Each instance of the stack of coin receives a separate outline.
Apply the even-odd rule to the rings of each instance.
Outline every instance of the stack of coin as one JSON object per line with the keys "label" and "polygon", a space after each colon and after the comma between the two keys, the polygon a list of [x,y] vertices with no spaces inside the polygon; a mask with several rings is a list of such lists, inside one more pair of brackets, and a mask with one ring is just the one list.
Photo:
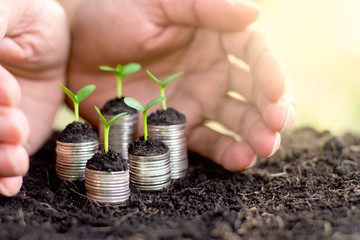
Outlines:
{"label": "stack of coin", "polygon": [[[127,114],[117,120],[111,125],[109,133],[109,147],[118,152],[122,153],[122,156],[126,159],[128,159],[128,149],[129,143],[133,142],[136,137],[138,120],[138,114]],[[101,120],[99,123],[99,136],[100,146],[103,150],[104,146],[104,128]],[[103,115],[107,122],[111,119],[114,115]]]}
{"label": "stack of coin", "polygon": [[79,143],[68,143],[57,141],[56,144],[56,173],[60,179],[69,181],[76,180],[80,180],[85,178],[85,169],[87,161],[91,158],[99,146],[98,141],[87,142]]}
{"label": "stack of coin", "polygon": [[172,179],[178,179],[183,177],[186,175],[188,168],[187,139],[186,141],[186,126],[184,122],[183,124],[169,125],[164,126],[156,125],[148,125],[149,136],[158,139],[164,143],[169,147],[170,151],[171,178]]}
{"label": "stack of coin", "polygon": [[128,199],[130,194],[129,183],[129,170],[123,171],[117,171],[111,172],[91,170],[87,168],[85,170],[85,180],[86,196],[89,200],[104,203],[119,203],[124,202]]}
{"label": "stack of coin", "polygon": [[170,150],[167,153],[159,155],[153,156],[138,156],[130,154],[129,153],[130,176],[130,180],[131,184],[140,190],[145,191],[158,191],[170,185],[171,178],[170,159]]}

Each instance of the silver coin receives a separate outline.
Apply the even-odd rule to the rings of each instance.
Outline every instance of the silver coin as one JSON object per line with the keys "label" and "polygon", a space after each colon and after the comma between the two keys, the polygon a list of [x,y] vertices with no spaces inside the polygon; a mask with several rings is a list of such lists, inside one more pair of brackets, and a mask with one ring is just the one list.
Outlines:
{"label": "silver coin", "polygon": [[150,136],[164,142],[169,148],[171,153],[170,156],[171,175],[171,179],[178,179],[183,177],[186,175],[188,167],[187,142],[186,137],[186,127],[185,123],[183,124],[171,125],[165,126],[161,126],[148,124],[149,137]]}
{"label": "silver coin", "polygon": [[138,156],[129,154],[130,182],[136,187],[141,190],[152,191],[157,191],[162,189],[170,184],[171,177],[170,156],[170,150],[167,153],[159,155],[153,156]]}
{"label": "silver coin", "polygon": [[110,172],[91,170],[87,168],[85,170],[85,181],[86,195],[89,200],[93,201],[113,203],[117,203],[124,202],[128,199],[130,194],[129,183],[129,170],[125,171]]}
{"label": "silver coin", "polygon": [[59,178],[63,180],[68,180],[68,181],[84,179],[85,177],[85,168],[87,160],[91,158],[98,148],[98,141],[87,142],[81,143],[67,143],[59,141],[56,141],[56,172]]}

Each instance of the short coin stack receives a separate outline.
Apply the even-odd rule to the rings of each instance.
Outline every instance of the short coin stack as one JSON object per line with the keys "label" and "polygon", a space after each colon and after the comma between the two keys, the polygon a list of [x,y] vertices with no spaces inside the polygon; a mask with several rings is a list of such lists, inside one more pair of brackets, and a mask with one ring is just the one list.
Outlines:
{"label": "short coin stack", "polygon": [[163,126],[161,125],[148,125],[149,136],[150,136],[159,140],[166,144],[169,147],[170,151],[171,179],[178,179],[183,177],[186,175],[188,168],[187,142],[186,137],[186,125],[184,122],[183,124],[167,125]]}
{"label": "short coin stack", "polygon": [[85,142],[81,143],[68,143],[57,141],[56,152],[57,157],[56,160],[56,173],[60,179],[69,181],[76,180],[81,180],[85,178],[85,169],[87,161],[91,158],[99,146],[98,141]]}
{"label": "short coin stack", "polygon": [[[135,139],[137,130],[138,116],[137,114],[127,114],[114,122],[110,129],[109,136],[109,146],[114,150],[121,153],[126,160],[128,157],[128,148],[129,144]],[[100,120],[99,133],[100,143],[100,147],[103,148],[104,142],[104,135],[103,131],[104,131],[102,124]],[[107,122],[115,115],[103,115]]]}
{"label": "short coin stack", "polygon": [[123,171],[119,171],[111,172],[91,170],[87,168],[85,170],[86,177],[85,180],[86,196],[89,200],[98,202],[107,203],[119,203],[124,202],[128,199],[130,194],[129,183],[129,170]]}
{"label": "short coin stack", "polygon": [[170,159],[170,150],[167,153],[159,155],[153,156],[138,156],[130,154],[129,153],[130,176],[130,180],[133,186],[143,191],[158,191],[170,185],[171,178]]}

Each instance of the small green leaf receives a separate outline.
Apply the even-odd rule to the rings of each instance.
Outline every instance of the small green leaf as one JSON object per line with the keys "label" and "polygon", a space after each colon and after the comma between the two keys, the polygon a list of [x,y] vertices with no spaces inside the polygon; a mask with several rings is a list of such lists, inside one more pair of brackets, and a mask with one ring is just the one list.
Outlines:
{"label": "small green leaf", "polygon": [[103,66],[105,65],[101,66],[98,68],[104,71],[116,72],[117,69],[109,66]]}
{"label": "small green leaf", "polygon": [[64,91],[72,100],[74,103],[79,103],[77,96],[70,91],[72,90],[70,90],[64,86],[60,84],[59,85]]}
{"label": "small green leaf", "polygon": [[166,100],[166,98],[164,97],[158,97],[152,100],[146,105],[144,110],[146,111],[155,105],[162,102]]}
{"label": "small green leaf", "polygon": [[141,69],[141,65],[136,63],[130,63],[125,66],[124,65],[124,69],[122,73],[124,77],[125,77],[138,71]]}
{"label": "small green leaf", "polygon": [[117,120],[123,116],[127,114],[127,112],[122,112],[124,113],[120,113],[115,116],[108,122],[108,126],[110,126]]}
{"label": "small green leaf", "polygon": [[144,112],[145,109],[144,108],[140,102],[133,98],[127,97],[124,100],[124,101],[128,106],[138,110],[142,112]]}
{"label": "small green leaf", "polygon": [[94,107],[101,119],[105,127],[108,127],[108,124],[106,120],[101,113],[101,111],[96,107],[98,106],[94,106]]}
{"label": "small green leaf", "polygon": [[85,99],[87,97],[95,90],[96,86],[92,84],[91,84],[89,85],[88,85],[79,90],[77,94],[76,95],[79,103]]}
{"label": "small green leaf", "polygon": [[159,80],[148,70],[147,71],[148,75],[156,82],[161,86],[164,84]]}
{"label": "small green leaf", "polygon": [[171,82],[173,80],[179,76],[183,74],[183,72],[179,72],[177,73],[172,75],[165,79],[162,83],[163,86],[165,86]]}
{"label": "small green leaf", "polygon": [[119,63],[116,67],[116,72],[121,75],[122,75],[123,72],[125,68],[126,67],[120,64]]}

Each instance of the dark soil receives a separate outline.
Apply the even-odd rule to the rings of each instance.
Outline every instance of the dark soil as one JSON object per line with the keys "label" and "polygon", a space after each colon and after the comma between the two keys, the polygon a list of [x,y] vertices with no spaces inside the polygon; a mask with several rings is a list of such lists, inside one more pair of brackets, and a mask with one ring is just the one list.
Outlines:
{"label": "dark soil", "polygon": [[98,137],[96,133],[91,129],[89,123],[73,122],[69,124],[68,124],[64,130],[60,133],[57,140],[62,142],[71,143],[80,143],[87,142],[98,141]]}
{"label": "dark soil", "polygon": [[122,98],[115,98],[108,101],[107,101],[101,109],[101,113],[103,114],[110,115],[116,115],[120,113],[127,112],[127,114],[137,114],[137,110],[126,105],[124,101],[124,97],[120,97]]}
{"label": "dark soil", "polygon": [[155,125],[159,125],[164,126],[180,124],[185,123],[186,121],[185,115],[172,108],[168,108],[167,110],[157,110],[157,111],[150,114],[147,121],[149,123],[147,124]]}
{"label": "dark soil", "polygon": [[230,173],[198,155],[189,154],[190,165],[188,175],[183,179],[174,181],[170,187],[161,192],[144,193],[132,188],[130,198],[124,205],[99,206],[86,200],[85,195],[84,182],[64,182],[57,179],[55,172],[55,136],[32,158],[30,170],[24,179],[24,184],[19,194],[13,198],[0,197],[0,239],[146,239],[224,239],[228,240],[249,239],[255,240],[262,239],[276,240],[281,239],[315,239],[354,240],[360,238],[360,137],[354,135],[334,136],[327,132],[317,132],[311,129],[303,129],[283,134],[283,143],[278,153],[269,159],[260,159],[255,167],[242,173]]}
{"label": "dark soil", "polygon": [[148,137],[148,141],[145,141],[143,136],[138,139],[133,142],[134,143],[129,144],[129,154],[135,155],[138,156],[152,156],[161,155],[167,153],[170,149],[162,142],[160,140]]}
{"label": "dark soil", "polygon": [[89,169],[93,170],[110,172],[115,171],[124,171],[128,170],[128,161],[122,157],[122,154],[118,152],[114,151],[110,148],[106,154],[104,150],[98,151],[94,154],[92,158],[87,161],[87,163],[86,167]]}

